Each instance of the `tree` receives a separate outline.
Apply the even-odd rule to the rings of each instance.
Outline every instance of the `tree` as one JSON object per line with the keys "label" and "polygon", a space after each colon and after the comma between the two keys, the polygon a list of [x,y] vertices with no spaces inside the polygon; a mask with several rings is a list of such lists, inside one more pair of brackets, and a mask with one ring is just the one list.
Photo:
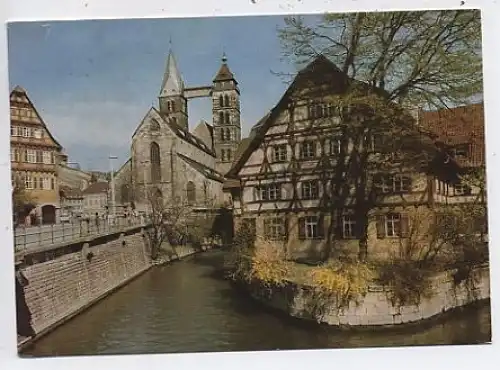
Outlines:
{"label": "tree", "polygon": [[[214,197],[211,208],[203,212],[194,212],[193,207],[189,202],[180,199],[170,200],[166,200],[159,189],[154,188],[147,190],[147,201],[149,208],[149,214],[151,226],[150,236],[151,240],[151,254],[153,259],[158,258],[159,252],[166,248],[177,255],[176,248],[179,245],[190,244],[194,247],[200,247],[206,237],[214,236],[218,231],[214,229],[217,213],[217,209]],[[204,203],[208,205],[208,198]]]}
{"label": "tree", "polygon": [[14,176],[13,182],[12,193],[12,210],[13,216],[14,228],[16,228],[24,218],[28,216],[35,207],[34,200],[29,194],[26,190],[24,182],[22,178],[18,176]]}
{"label": "tree", "polygon": [[438,11],[383,12],[365,13],[327,14],[317,21],[310,24],[301,16],[292,16],[285,19],[286,26],[279,30],[279,37],[282,43],[284,56],[293,60],[299,65],[320,54],[330,57],[349,78],[365,81],[369,86],[387,91],[389,100],[408,106],[427,104],[431,106],[440,107],[450,104],[463,104],[470,101],[471,96],[482,92],[481,26],[479,10],[443,10]]}
{"label": "tree", "polygon": [[[346,207],[353,207],[359,241],[359,258],[365,261],[367,254],[368,226],[374,206],[385,196],[383,189],[389,178],[395,174],[425,172],[429,170],[429,164],[440,153],[429,135],[418,126],[407,108],[416,106],[439,107],[466,102],[482,90],[480,12],[472,11],[440,11],[369,13],[326,14],[316,22],[308,23],[305,18],[298,16],[287,17],[283,28],[279,32],[284,57],[300,65],[314,57],[327,58],[337,66],[335,73],[322,73],[320,63],[310,65],[311,72],[316,72],[317,76],[304,85],[300,99],[314,102],[308,115],[313,118],[309,129],[313,130],[333,115],[331,125],[337,128],[330,138],[339,142],[335,165],[323,167],[323,179],[331,178],[328,201],[323,204],[337,221],[341,218]],[[327,104],[336,108],[336,115],[324,111],[326,93],[333,95]],[[332,234],[343,232],[338,222],[328,232],[329,244],[333,242]],[[325,258],[329,257],[331,248],[327,247]],[[335,85],[327,90],[324,85]]]}

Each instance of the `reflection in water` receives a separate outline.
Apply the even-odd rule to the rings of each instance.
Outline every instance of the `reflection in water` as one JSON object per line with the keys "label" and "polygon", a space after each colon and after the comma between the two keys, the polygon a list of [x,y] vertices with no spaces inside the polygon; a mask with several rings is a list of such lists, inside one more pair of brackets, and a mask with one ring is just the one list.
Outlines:
{"label": "reflection in water", "polygon": [[288,349],[344,348],[349,347],[480,343],[489,342],[491,337],[490,309],[488,304],[455,314],[440,323],[421,329],[415,327],[389,332],[348,332],[310,325],[270,312],[246,296],[236,291],[225,281],[215,276],[214,268],[220,261],[223,252],[211,252],[193,257],[185,261],[153,269],[133,282],[40,340],[24,354],[36,356],[161,353],[213,351],[236,351]]}

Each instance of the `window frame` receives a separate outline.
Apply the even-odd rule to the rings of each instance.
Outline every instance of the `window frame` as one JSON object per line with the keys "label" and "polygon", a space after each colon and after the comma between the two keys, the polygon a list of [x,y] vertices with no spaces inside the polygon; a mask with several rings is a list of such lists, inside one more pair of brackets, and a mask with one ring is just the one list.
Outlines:
{"label": "window frame", "polygon": [[[314,179],[315,180],[305,180],[301,182],[301,199],[306,200],[311,200],[318,199],[319,197],[319,184],[318,180]],[[307,191],[310,194],[306,194]]]}
{"label": "window frame", "polygon": [[300,158],[303,159],[307,160],[316,158],[316,144],[314,141],[308,140],[300,143]]}
{"label": "window frame", "polygon": [[278,144],[273,146],[273,162],[278,163],[286,162],[288,158],[288,148],[287,144]]}

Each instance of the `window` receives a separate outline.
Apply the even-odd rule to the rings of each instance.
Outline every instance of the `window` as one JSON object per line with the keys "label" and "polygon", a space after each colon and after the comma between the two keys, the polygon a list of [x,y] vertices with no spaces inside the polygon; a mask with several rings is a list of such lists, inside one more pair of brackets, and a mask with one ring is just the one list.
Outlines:
{"label": "window", "polygon": [[330,155],[338,155],[340,152],[341,146],[340,139],[336,138],[332,138],[329,142],[329,147],[328,151]]}
{"label": "window", "polygon": [[227,149],[227,160],[230,161],[231,161],[232,157],[232,153],[231,149]]}
{"label": "window", "polygon": [[409,222],[407,214],[395,213],[389,213],[389,214],[377,216],[377,238],[392,237],[407,237],[408,235]]}
{"label": "window", "polygon": [[257,188],[259,196],[258,197],[259,200],[276,200],[281,198],[281,185],[279,184],[271,184],[267,185],[263,185]]}
{"label": "window", "polygon": [[411,190],[411,177],[404,175],[380,175],[375,178],[376,185],[382,193],[398,193],[407,192]]}
{"label": "window", "polygon": [[336,115],[337,111],[337,109],[331,104],[326,103],[328,104],[315,104],[310,106],[309,109],[309,118],[313,118],[311,119],[317,118],[330,117]]}
{"label": "window", "polygon": [[50,190],[51,186],[50,178],[46,177],[43,178],[43,183],[42,188],[45,190]]}
{"label": "window", "polygon": [[27,162],[30,163],[36,163],[36,151],[34,150],[28,149],[27,152]]}
{"label": "window", "polygon": [[159,146],[156,142],[152,142],[150,146],[151,168],[151,179],[152,183],[157,183],[161,181],[161,169],[160,154],[160,150]]}
{"label": "window", "polygon": [[401,234],[401,219],[399,214],[388,214],[386,217],[386,236],[390,237],[394,237],[402,235]]}
{"label": "window", "polygon": [[229,128],[226,129],[225,137],[226,141],[231,141],[231,132]]}
{"label": "window", "polygon": [[54,152],[50,152],[50,156],[51,164],[55,164],[55,156]]}
{"label": "window", "polygon": [[273,158],[274,162],[283,162],[287,160],[287,145],[285,144],[279,144],[281,145],[276,145],[273,149]]}
{"label": "window", "polygon": [[323,221],[322,217],[316,216],[309,216],[305,217],[299,218],[299,239],[303,240],[306,239],[313,239],[322,238],[324,234],[323,231]]}
{"label": "window", "polygon": [[225,107],[229,107],[230,106],[229,97],[230,96],[226,95],[224,97],[224,105]]}
{"label": "window", "polygon": [[314,199],[318,198],[319,194],[318,187],[318,182],[315,180],[310,180],[308,181],[304,181],[302,184],[301,189],[302,199]]}
{"label": "window", "polygon": [[31,175],[26,175],[25,178],[25,188],[28,189],[33,189],[33,179]]}
{"label": "window", "polygon": [[343,238],[348,239],[357,237],[356,236],[356,221],[353,215],[347,215],[342,217],[342,234]]}
{"label": "window", "polygon": [[231,113],[227,112],[225,114],[225,123],[229,125],[230,123],[230,114]]}
{"label": "window", "polygon": [[222,112],[219,112],[219,124],[224,124],[224,112],[220,111]]}
{"label": "window", "polygon": [[22,136],[25,137],[30,137],[30,129],[27,127],[22,127]]}
{"label": "window", "polygon": [[220,95],[219,98],[219,106],[222,107],[224,106],[224,100],[222,95]]}
{"label": "window", "polygon": [[196,201],[196,194],[194,182],[190,181],[187,184],[186,188],[187,198],[188,204],[193,205]]}
{"label": "window", "polygon": [[15,162],[16,160],[16,153],[15,155],[16,150],[13,148],[12,147],[10,151],[11,155],[11,162]]}
{"label": "window", "polygon": [[225,161],[225,151],[223,148],[221,151],[221,161]]}
{"label": "window", "polygon": [[285,220],[284,218],[275,217],[266,219],[264,224],[265,232],[266,237],[272,240],[281,240],[286,237],[286,233]]}
{"label": "window", "polygon": [[43,153],[43,163],[46,164],[51,164],[51,152],[45,151]]}
{"label": "window", "polygon": [[314,158],[315,156],[315,143],[311,141],[309,141],[301,143],[301,148],[300,152],[301,158],[307,159],[308,158]]}
{"label": "window", "polygon": [[221,141],[225,141],[225,130],[222,128],[220,131],[220,139]]}
{"label": "window", "polygon": [[37,150],[36,153],[36,162],[39,163],[43,163],[43,152],[39,150]]}
{"label": "window", "polygon": [[472,191],[471,187],[468,186],[468,185],[461,183],[459,183],[454,185],[454,195],[459,196],[464,196],[471,195]]}

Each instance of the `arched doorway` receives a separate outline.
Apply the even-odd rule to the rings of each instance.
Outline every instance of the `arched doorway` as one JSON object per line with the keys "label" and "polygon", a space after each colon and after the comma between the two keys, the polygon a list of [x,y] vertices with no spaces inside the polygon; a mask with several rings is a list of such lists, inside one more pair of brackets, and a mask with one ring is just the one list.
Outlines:
{"label": "arched doorway", "polygon": [[55,206],[51,205],[45,205],[41,207],[42,215],[42,223],[45,224],[54,224],[56,221],[56,210]]}

